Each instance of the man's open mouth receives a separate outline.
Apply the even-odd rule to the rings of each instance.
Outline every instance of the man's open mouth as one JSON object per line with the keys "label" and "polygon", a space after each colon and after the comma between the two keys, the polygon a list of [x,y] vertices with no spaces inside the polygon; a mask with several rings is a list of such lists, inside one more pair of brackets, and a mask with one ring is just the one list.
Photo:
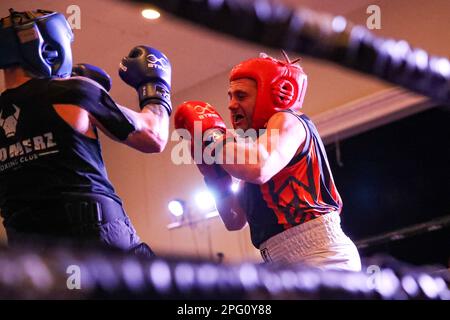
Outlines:
{"label": "man's open mouth", "polygon": [[235,114],[234,116],[233,114],[233,119],[234,123],[237,123],[241,121],[245,118],[243,115],[239,114]]}

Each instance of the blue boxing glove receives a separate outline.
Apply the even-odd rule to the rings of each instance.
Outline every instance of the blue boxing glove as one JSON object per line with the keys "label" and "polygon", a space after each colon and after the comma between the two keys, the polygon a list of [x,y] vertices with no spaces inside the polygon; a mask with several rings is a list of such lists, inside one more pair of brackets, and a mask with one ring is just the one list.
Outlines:
{"label": "blue boxing glove", "polygon": [[95,81],[99,84],[108,92],[110,91],[112,84],[111,78],[105,71],[100,68],[93,65],[84,63],[80,63],[73,66],[71,76],[80,76],[88,78]]}
{"label": "blue boxing glove", "polygon": [[124,57],[120,65],[119,74],[122,80],[129,85],[137,90],[141,109],[147,105],[152,103],[159,104],[165,107],[170,116],[172,109],[170,97],[171,83],[171,66],[169,61],[165,55],[156,49],[146,46],[137,46],[131,50],[128,56]]}

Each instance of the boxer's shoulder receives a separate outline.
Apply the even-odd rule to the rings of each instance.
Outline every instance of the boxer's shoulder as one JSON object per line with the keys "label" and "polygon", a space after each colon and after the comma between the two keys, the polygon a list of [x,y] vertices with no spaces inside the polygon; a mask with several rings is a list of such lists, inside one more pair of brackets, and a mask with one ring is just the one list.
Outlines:
{"label": "boxer's shoulder", "polygon": [[52,78],[49,82],[49,88],[63,90],[67,92],[72,92],[87,93],[91,92],[93,93],[98,92],[101,87],[94,81],[85,77],[79,76],[74,77],[66,78],[63,79],[59,78]]}
{"label": "boxer's shoulder", "polygon": [[48,85],[48,94],[50,99],[52,103],[70,103],[77,104],[83,101],[97,101],[101,98],[102,94],[102,89],[93,81],[89,79],[82,77],[71,77],[73,78],[59,79],[53,79],[49,80]]}

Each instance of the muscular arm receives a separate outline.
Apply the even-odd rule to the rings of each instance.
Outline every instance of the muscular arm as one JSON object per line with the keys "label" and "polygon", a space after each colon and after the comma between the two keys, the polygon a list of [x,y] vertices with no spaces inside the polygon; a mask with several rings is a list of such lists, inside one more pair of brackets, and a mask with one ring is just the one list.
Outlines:
{"label": "muscular arm", "polygon": [[110,138],[123,143],[139,151],[147,153],[158,153],[163,151],[167,143],[168,138],[169,118],[165,108],[156,104],[149,104],[143,108],[141,112],[136,112],[126,107],[118,105],[120,109],[135,126],[136,130],[129,134],[126,140],[122,141],[118,140],[111,134],[92,116],[90,116],[91,122]]}
{"label": "muscular arm", "polygon": [[127,145],[142,152],[149,153],[155,153],[162,152],[166,145],[168,139],[169,117],[164,107],[154,104],[147,105],[140,113],[119,105],[120,109],[135,126],[136,130],[130,133],[126,139],[122,141],[118,139],[112,134],[94,117],[81,106],[68,104],[55,104],[54,108],[57,114],[76,131],[90,138],[96,139],[96,136],[93,127],[97,127],[106,135],[112,139]]}
{"label": "muscular arm", "polygon": [[122,106],[118,106],[125,115],[130,119],[137,124],[137,130],[131,133],[124,142],[127,145],[140,151],[148,153],[158,153],[164,150],[168,140],[169,122],[169,117],[165,108],[157,104],[149,104],[144,107],[140,113],[134,111]]}
{"label": "muscular arm", "polygon": [[[223,159],[226,159],[226,155],[234,155],[234,160],[231,165],[226,163],[221,166],[232,176],[251,183],[262,184],[269,180],[289,163],[300,146],[304,145],[306,137],[306,133],[305,129],[299,120],[292,114],[285,112],[279,112],[272,116],[268,123],[266,133],[262,134],[257,140],[244,143],[230,142],[225,145],[222,152]],[[237,158],[239,154],[245,154],[245,164],[239,164]]]}

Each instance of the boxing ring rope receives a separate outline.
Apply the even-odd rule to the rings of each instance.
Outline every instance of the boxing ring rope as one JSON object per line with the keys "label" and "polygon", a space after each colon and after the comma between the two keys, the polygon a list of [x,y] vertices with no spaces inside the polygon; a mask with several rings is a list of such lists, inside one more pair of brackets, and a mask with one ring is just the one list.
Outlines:
{"label": "boxing ring rope", "polygon": [[299,265],[258,264],[248,263],[224,265],[205,260],[193,260],[169,258],[140,259],[136,257],[111,251],[71,248],[66,246],[50,248],[38,255],[33,248],[26,248],[11,250],[0,248],[0,299],[169,299],[186,300],[197,299],[216,300],[293,299],[369,299],[384,300],[401,299],[450,300],[449,275],[435,268],[418,268],[407,265],[391,258],[379,257],[366,261],[365,272],[323,271]]}
{"label": "boxing ring rope", "polygon": [[405,41],[378,37],[362,26],[354,25],[342,17],[319,13],[306,9],[296,9],[288,7],[276,1],[258,0],[149,0],[144,2],[153,4],[179,17],[208,28],[228,34],[244,40],[275,48],[280,48],[335,63],[339,65],[383,80],[429,97],[440,103],[450,105],[450,61],[444,57],[432,56],[422,49],[412,47]]}

